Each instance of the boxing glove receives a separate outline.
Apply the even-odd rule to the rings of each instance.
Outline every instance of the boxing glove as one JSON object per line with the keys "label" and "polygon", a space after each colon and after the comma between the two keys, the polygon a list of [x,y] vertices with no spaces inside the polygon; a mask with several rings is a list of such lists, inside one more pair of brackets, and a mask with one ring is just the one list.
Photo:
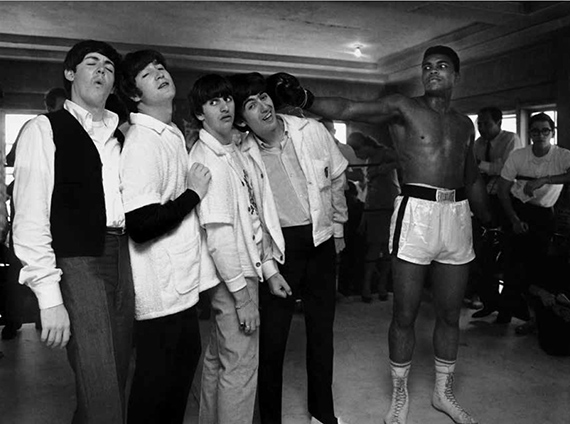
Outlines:
{"label": "boxing glove", "polygon": [[274,103],[275,108],[279,109],[285,105],[289,105],[307,109],[313,104],[314,96],[310,91],[303,88],[297,78],[290,74],[280,72],[267,77],[267,91]]}

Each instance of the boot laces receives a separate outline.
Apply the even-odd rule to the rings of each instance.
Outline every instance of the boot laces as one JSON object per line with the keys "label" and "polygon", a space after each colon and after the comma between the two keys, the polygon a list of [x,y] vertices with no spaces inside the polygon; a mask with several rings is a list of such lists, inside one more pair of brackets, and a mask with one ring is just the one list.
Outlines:
{"label": "boot laces", "polygon": [[394,418],[398,418],[407,400],[405,381],[403,378],[397,378],[396,383],[394,389],[392,403],[394,406]]}
{"label": "boot laces", "polygon": [[468,420],[472,419],[470,415],[459,405],[454,395],[453,390],[454,374],[448,374],[446,380],[445,384],[444,393],[445,398],[458,412],[462,419]]}

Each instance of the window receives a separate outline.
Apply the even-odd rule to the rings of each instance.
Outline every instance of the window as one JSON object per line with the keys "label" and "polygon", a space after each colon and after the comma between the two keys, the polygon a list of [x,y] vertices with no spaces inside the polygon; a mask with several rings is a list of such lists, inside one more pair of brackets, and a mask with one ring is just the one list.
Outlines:
{"label": "window", "polygon": [[347,128],[345,123],[341,122],[334,122],[335,133],[335,137],[340,143],[345,144],[346,144],[347,132]]}
{"label": "window", "polygon": [[[23,113],[7,113],[5,116],[5,126],[4,130],[5,136],[5,156],[9,153],[23,125],[29,120],[37,116],[37,114]],[[13,167],[6,167],[6,185],[9,185],[13,179]]]}
{"label": "window", "polygon": [[[517,128],[517,123],[516,114],[512,113],[510,114],[503,114],[501,129],[512,132],[516,134],[518,133]],[[477,127],[477,114],[468,115],[472,121],[475,127],[475,139],[480,138],[480,134]]]}

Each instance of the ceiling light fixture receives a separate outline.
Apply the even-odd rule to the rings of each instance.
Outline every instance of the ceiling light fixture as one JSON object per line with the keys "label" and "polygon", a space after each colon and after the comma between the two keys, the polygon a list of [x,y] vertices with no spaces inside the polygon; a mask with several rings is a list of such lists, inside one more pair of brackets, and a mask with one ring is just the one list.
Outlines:
{"label": "ceiling light fixture", "polygon": [[356,47],[355,47],[354,51],[354,55],[358,58],[360,58],[362,56],[362,52],[360,47],[358,46]]}

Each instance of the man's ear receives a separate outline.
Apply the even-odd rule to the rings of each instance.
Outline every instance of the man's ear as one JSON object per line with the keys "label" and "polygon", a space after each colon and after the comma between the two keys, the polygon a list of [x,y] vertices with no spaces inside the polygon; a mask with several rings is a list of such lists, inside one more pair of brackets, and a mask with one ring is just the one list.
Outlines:
{"label": "man's ear", "polygon": [[196,119],[197,119],[202,122],[205,120],[205,116],[202,114],[195,114]]}
{"label": "man's ear", "polygon": [[135,103],[139,103],[141,101],[141,97],[137,95],[133,95],[135,96],[131,96],[130,99]]}
{"label": "man's ear", "polygon": [[237,127],[244,129],[247,125],[242,119],[236,119],[238,118],[234,119],[234,125]]}
{"label": "man's ear", "polygon": [[74,71],[70,69],[66,69],[65,71],[64,69],[64,75],[65,79],[71,82],[75,81],[74,80],[75,73]]}

